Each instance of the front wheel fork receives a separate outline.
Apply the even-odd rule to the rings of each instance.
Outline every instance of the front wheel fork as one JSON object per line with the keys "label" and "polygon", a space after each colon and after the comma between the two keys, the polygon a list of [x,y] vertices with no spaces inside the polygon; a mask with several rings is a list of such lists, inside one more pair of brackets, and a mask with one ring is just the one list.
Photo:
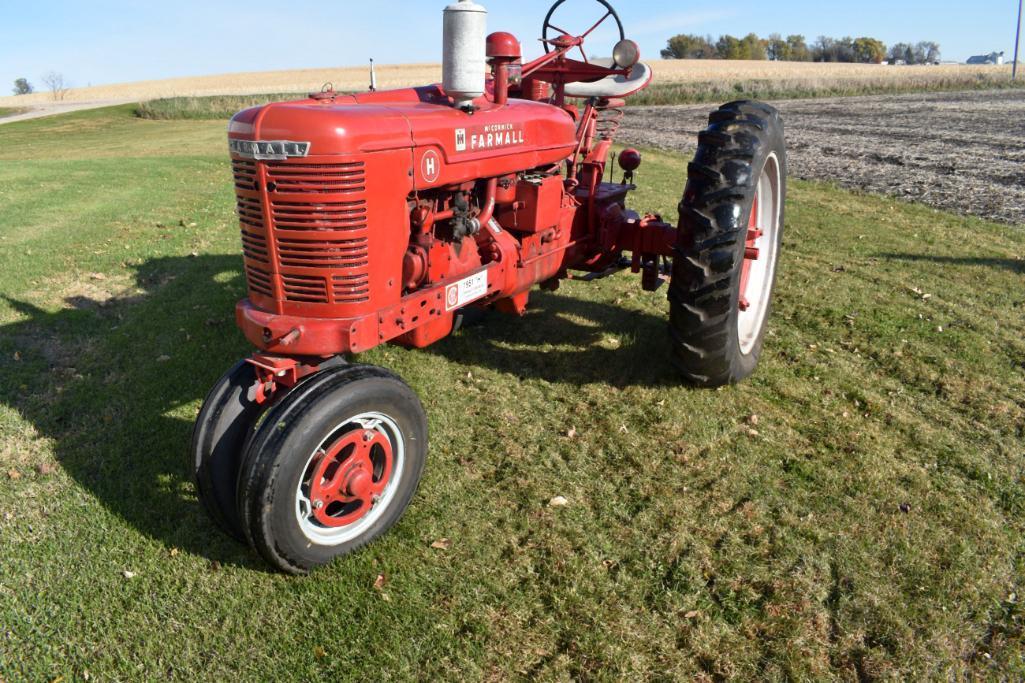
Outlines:
{"label": "front wheel fork", "polygon": [[272,355],[263,353],[255,353],[244,361],[255,369],[256,380],[249,390],[247,398],[261,405],[272,402],[282,394],[288,392],[303,380],[323,370],[348,364],[344,357],[338,356],[326,359],[317,358],[313,359]]}

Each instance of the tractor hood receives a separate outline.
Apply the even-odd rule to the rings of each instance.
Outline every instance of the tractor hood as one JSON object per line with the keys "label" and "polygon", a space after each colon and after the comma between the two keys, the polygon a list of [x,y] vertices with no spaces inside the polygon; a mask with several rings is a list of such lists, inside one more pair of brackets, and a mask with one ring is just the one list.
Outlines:
{"label": "tractor hood", "polygon": [[[497,176],[560,162],[576,148],[576,126],[570,114],[561,108],[519,99],[498,106],[483,98],[477,101],[479,108],[472,114],[451,107],[436,87],[270,104],[242,111],[231,120],[228,137],[234,141],[266,143],[266,147],[233,143],[233,153],[241,157],[281,159],[290,156],[326,157],[356,156],[397,149],[411,150],[415,186],[421,188]],[[287,149],[278,143],[299,143]]]}
{"label": "tractor hood", "polygon": [[229,139],[253,141],[286,141],[307,143],[308,147],[302,156],[332,156],[368,153],[410,147],[412,138],[409,123],[406,117],[386,106],[329,104],[310,100],[282,103],[274,103],[245,110],[233,117],[229,126]]}

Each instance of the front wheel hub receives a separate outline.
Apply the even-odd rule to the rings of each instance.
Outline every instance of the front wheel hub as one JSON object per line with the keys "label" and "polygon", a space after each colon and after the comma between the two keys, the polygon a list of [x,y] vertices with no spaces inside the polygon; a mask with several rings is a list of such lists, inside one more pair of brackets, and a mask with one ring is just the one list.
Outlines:
{"label": "front wheel hub", "polygon": [[352,470],[346,479],[345,490],[351,497],[361,500],[371,499],[374,485],[372,473],[361,467],[357,467]]}
{"label": "front wheel hub", "polygon": [[367,420],[369,428],[357,421],[336,431],[310,459],[298,491],[297,517],[306,534],[331,534],[333,530],[341,531],[358,524],[371,514],[377,502],[383,499],[395,477],[396,455],[392,440],[398,436],[395,431],[385,427],[381,421]]}

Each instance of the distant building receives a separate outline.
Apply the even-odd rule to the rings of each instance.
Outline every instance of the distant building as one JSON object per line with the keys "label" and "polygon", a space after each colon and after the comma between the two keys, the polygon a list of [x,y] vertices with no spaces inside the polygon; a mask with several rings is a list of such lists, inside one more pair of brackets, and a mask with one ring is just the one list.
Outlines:
{"label": "distant building", "polygon": [[967,64],[972,65],[1004,65],[1004,52],[994,52],[987,55],[983,55],[970,57],[967,61]]}

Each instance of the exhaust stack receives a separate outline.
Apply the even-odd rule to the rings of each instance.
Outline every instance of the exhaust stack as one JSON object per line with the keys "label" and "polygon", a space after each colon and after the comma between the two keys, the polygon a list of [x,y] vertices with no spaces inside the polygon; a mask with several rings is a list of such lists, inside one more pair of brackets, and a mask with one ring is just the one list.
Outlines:
{"label": "exhaust stack", "polygon": [[486,51],[487,9],[471,0],[460,0],[444,9],[443,52],[443,86],[448,96],[454,100],[455,106],[462,109],[472,105],[472,101],[485,93],[486,71]]}

